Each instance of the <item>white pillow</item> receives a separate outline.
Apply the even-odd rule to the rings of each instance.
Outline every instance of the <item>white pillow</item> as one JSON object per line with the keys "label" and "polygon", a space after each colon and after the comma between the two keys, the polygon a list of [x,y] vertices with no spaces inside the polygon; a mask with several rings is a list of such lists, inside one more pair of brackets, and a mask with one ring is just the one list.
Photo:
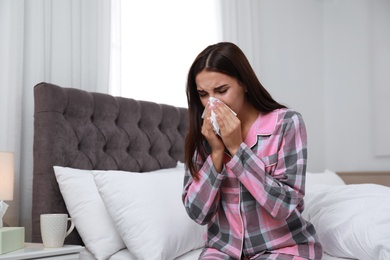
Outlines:
{"label": "white pillow", "polygon": [[334,172],[330,170],[326,169],[324,172],[320,173],[316,173],[306,172],[306,188],[310,188],[311,186],[319,184],[324,185],[345,185],[345,182],[343,181],[341,177]]}
{"label": "white pillow", "polygon": [[303,216],[314,225],[325,252],[331,255],[338,257],[362,259],[367,259],[386,260],[390,259],[390,188],[384,186],[373,184],[357,184],[355,185],[342,185],[338,186],[318,185],[311,188],[305,201],[306,205]]}
{"label": "white pillow", "polygon": [[97,187],[109,213],[114,222],[128,249],[139,259],[157,260],[167,259],[171,260],[192,250],[204,246],[204,241],[203,237],[206,230],[206,226],[200,226],[190,219],[186,212],[181,199],[183,186],[184,170],[183,165],[172,169],[159,170],[154,172],[138,173],[129,173],[117,171],[101,172],[97,171],[93,173]]}
{"label": "white pillow", "polygon": [[118,232],[116,231],[115,226],[108,213],[105,207],[97,189],[92,174],[90,170],[82,170],[58,166],[54,166],[54,169],[58,184],[70,216],[73,220],[78,231],[86,247],[98,260],[102,259],[106,259],[113,254],[126,247]]}

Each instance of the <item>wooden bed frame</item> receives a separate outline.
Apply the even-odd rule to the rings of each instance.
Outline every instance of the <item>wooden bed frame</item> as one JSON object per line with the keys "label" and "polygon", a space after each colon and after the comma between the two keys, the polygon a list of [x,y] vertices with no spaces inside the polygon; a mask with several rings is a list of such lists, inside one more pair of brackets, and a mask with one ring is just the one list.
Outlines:
{"label": "wooden bed frame", "polygon": [[369,183],[378,184],[390,187],[390,171],[358,171],[356,172],[337,172],[338,175],[348,184],[356,184]]}

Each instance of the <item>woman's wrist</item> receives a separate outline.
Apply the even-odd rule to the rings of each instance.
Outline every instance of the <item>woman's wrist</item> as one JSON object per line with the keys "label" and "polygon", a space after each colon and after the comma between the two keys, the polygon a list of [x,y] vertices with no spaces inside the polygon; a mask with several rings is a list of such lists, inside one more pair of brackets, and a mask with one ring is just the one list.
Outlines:
{"label": "woman's wrist", "polygon": [[224,151],[220,152],[217,152],[213,151],[211,155],[211,158],[213,162],[214,166],[218,173],[220,173],[222,171],[222,167],[223,161]]}

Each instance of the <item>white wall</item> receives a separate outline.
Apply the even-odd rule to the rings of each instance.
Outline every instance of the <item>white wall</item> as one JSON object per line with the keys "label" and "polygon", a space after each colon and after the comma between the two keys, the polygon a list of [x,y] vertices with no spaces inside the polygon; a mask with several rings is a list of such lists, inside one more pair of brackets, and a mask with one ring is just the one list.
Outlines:
{"label": "white wall", "polygon": [[[346,1],[324,1],[324,65],[325,111],[327,167],[340,171],[377,170],[390,170],[390,153],[384,156],[376,156],[375,147],[375,132],[378,127],[378,122],[373,119],[380,120],[381,125],[390,127],[390,110],[382,111],[383,117],[379,118],[375,117],[379,111],[375,109],[375,104],[380,101],[372,99],[379,94],[374,84],[381,84],[390,70],[390,63],[389,59],[381,66],[387,66],[387,70],[382,68],[382,72],[373,69],[374,62],[384,54],[389,52],[390,45],[380,45],[381,41],[385,38],[389,39],[390,33],[390,1],[357,1],[350,0]],[[388,20],[377,20],[378,15],[386,16]],[[373,37],[374,31],[377,37]],[[386,103],[390,104],[389,98]],[[383,139],[378,142],[387,140]]]}
{"label": "white wall", "polygon": [[376,156],[390,156],[390,125],[389,120],[390,102],[390,46],[390,32],[389,28],[390,22],[390,1],[386,0],[378,0],[373,3],[371,14],[371,28],[369,38],[373,39],[371,47],[372,56],[373,56],[371,67],[371,76],[374,95],[372,95],[374,129],[373,133],[374,137],[374,150]]}
{"label": "white wall", "polygon": [[322,30],[323,20],[322,1],[262,1],[259,11],[260,23],[259,50],[258,54],[260,61],[254,66],[263,84],[271,93],[275,99],[302,113],[307,127],[308,135],[308,167],[311,171],[325,169],[326,165],[325,140],[325,128],[324,113],[325,107],[323,69],[323,57],[322,52],[324,44]]}
{"label": "white wall", "polygon": [[[390,170],[390,152],[376,157],[375,147],[385,141],[390,142],[388,132],[382,131],[382,136],[378,137],[378,129],[390,129],[390,118],[385,111],[390,112],[390,92],[387,101],[387,110],[383,109],[383,100],[378,102],[378,96],[383,98],[382,91],[387,93],[390,88],[389,76],[385,75],[390,69],[390,44],[386,44],[390,38],[390,1],[386,0],[336,0],[318,1],[306,0],[288,1],[280,0],[270,1],[266,0],[258,1],[238,0],[235,7],[240,14],[232,18],[225,16],[225,20],[236,20],[237,25],[225,29],[225,40],[236,41],[248,56],[264,86],[271,92],[275,99],[301,112],[305,120],[308,132],[308,146],[309,152],[308,171],[322,171],[326,168],[336,171],[373,171]],[[380,58],[385,54],[388,59]],[[242,15],[246,9],[247,15]],[[383,114],[378,116],[379,110]],[[239,21],[237,16],[244,20]]]}

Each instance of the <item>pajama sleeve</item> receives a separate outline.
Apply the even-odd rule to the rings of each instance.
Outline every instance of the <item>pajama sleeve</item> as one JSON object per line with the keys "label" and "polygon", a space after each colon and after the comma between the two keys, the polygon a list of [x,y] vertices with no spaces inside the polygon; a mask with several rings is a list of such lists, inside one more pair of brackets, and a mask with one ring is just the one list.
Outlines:
{"label": "pajama sleeve", "polygon": [[225,170],[220,173],[217,172],[213,165],[211,157],[210,155],[203,164],[198,158],[196,164],[199,170],[199,180],[194,180],[188,170],[186,170],[184,181],[184,187],[182,197],[183,202],[187,212],[191,219],[202,225],[208,224],[217,212],[220,199],[220,194],[219,190],[223,181],[226,177]]}

